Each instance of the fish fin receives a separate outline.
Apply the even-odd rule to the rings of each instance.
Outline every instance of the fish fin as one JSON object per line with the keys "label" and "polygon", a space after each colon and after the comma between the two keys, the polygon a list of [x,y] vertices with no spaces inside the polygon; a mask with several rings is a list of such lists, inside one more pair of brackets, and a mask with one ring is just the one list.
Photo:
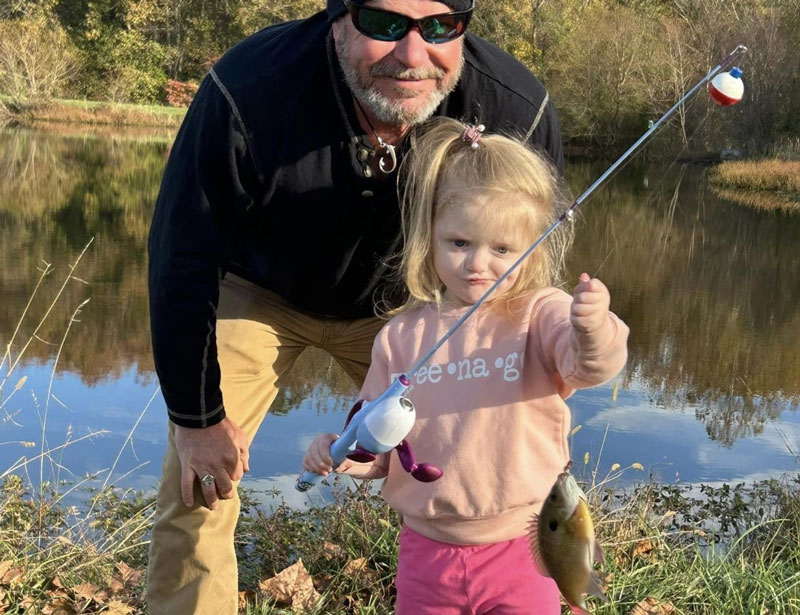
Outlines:
{"label": "fish fin", "polygon": [[608,601],[608,599],[605,595],[602,589],[600,575],[594,570],[590,576],[590,577],[586,593],[594,596],[604,602]]}
{"label": "fish fin", "polygon": [[534,565],[537,570],[542,576],[549,577],[551,576],[547,570],[547,569],[542,558],[539,546],[539,515],[534,513],[531,518],[530,522],[528,526],[529,549]]}
{"label": "fish fin", "polygon": [[603,550],[601,544],[596,539],[594,542],[594,553],[593,551],[594,561],[595,561],[601,564],[605,564],[605,558]]}

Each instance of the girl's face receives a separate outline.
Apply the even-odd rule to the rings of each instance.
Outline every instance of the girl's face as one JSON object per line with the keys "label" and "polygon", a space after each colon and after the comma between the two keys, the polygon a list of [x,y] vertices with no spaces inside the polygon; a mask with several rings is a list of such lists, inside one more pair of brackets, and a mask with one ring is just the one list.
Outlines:
{"label": "girl's face", "polygon": [[[491,206],[468,197],[465,201],[446,207],[434,221],[432,250],[435,270],[446,289],[444,297],[448,303],[459,306],[472,305],[485,293],[496,280],[504,274],[529,246],[526,234],[520,227],[500,222],[492,217]],[[518,277],[519,271],[517,267],[494,292],[491,298],[498,298],[508,291]]]}

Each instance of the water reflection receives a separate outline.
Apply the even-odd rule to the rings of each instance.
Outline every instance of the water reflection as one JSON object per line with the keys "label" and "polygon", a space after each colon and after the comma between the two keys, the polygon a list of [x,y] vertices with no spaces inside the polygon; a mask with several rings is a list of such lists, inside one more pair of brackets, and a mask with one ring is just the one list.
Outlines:
{"label": "water reflection", "polygon": [[[738,438],[761,432],[765,423],[800,401],[800,357],[793,346],[800,337],[800,259],[797,248],[800,237],[800,217],[754,211],[719,199],[708,190],[703,170],[672,167],[659,173],[658,186],[652,186],[653,169],[636,168],[625,178],[617,178],[588,205],[583,223],[579,225],[572,263],[573,271],[583,267],[605,279],[611,288],[613,307],[631,327],[630,356],[626,378],[628,384],[635,380],[648,390],[658,405],[673,409],[693,408],[712,439],[729,445]],[[651,176],[651,190],[644,190],[638,176],[647,171]]]}
{"label": "water reflection", "polygon": [[[584,205],[569,266],[571,280],[584,270],[601,277],[612,290],[613,309],[631,325],[630,358],[617,401],[612,401],[611,386],[580,393],[571,401],[577,422],[585,423],[572,445],[578,454],[605,446],[609,461],[664,463],[660,477],[672,478],[677,460],[692,458],[690,474],[712,480],[789,467],[800,446],[796,412],[800,398],[800,355],[794,350],[800,335],[800,251],[800,217],[749,210],[720,199],[706,187],[703,168],[651,165],[629,166]],[[81,455],[79,470],[105,468],[155,388],[148,330],[145,239],[171,136],[136,132],[96,135],[15,128],[0,131],[0,290],[0,341],[4,350],[22,315],[45,261],[55,269],[46,277],[11,347],[11,359],[0,370],[0,380],[29,339],[23,363],[0,392],[0,403],[7,399],[19,374],[32,375],[23,392],[1,410],[0,443],[37,438],[36,428],[55,355],[74,308],[91,296],[59,357],[55,390],[67,413],[50,421],[49,428],[66,430],[69,423],[113,430],[109,445]],[[344,410],[355,392],[346,375],[322,353],[311,352],[303,355],[254,445],[254,478],[282,481],[296,472],[308,434],[340,428]],[[142,458],[154,463],[137,486],[153,486],[164,445],[165,413],[159,399],[139,428],[132,466]],[[606,165],[574,161],[569,168],[569,182],[577,195],[599,175]],[[95,239],[51,313],[37,332],[37,325],[68,274],[70,266],[91,237]],[[0,446],[0,471],[20,453]],[[27,412],[24,430],[14,426]],[[734,459],[752,461],[747,469]]]}

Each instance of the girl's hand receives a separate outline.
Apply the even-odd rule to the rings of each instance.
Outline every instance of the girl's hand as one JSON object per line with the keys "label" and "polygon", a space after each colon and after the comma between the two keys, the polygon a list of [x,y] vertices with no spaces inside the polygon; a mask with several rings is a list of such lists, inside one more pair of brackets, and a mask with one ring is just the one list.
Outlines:
{"label": "girl's hand", "polygon": [[325,476],[329,474],[333,469],[333,460],[330,455],[330,447],[333,442],[339,438],[339,435],[332,433],[324,433],[315,438],[309,446],[303,459],[302,465],[304,470],[309,471]]}
{"label": "girl's hand", "polygon": [[579,282],[575,287],[573,293],[573,300],[570,312],[570,321],[576,331],[583,334],[593,334],[600,330],[608,318],[610,302],[610,295],[606,286],[598,278],[592,278],[586,273],[582,273],[579,278]]}

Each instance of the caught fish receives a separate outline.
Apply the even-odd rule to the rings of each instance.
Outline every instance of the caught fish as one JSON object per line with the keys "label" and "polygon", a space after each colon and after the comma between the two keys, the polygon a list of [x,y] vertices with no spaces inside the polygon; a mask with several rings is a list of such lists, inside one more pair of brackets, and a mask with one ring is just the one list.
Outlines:
{"label": "caught fish", "polygon": [[554,579],[562,596],[575,614],[589,615],[583,594],[591,594],[605,600],[597,575],[593,569],[593,562],[604,562],[602,548],[595,539],[593,524],[585,495],[570,472],[571,460],[558,477],[542,507],[540,514],[533,517],[530,528],[531,553],[541,573]]}

